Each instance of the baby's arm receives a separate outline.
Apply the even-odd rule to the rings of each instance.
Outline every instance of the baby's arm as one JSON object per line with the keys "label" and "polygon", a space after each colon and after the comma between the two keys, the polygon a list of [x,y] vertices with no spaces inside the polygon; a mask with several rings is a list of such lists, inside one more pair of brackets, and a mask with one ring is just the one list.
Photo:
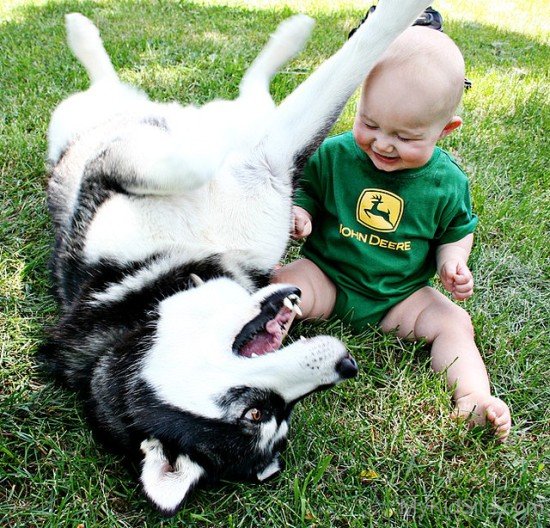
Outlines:
{"label": "baby's arm", "polygon": [[298,206],[293,206],[292,210],[293,218],[293,230],[291,234],[294,239],[300,239],[306,237],[311,233],[312,229],[312,217],[310,213],[304,209]]}
{"label": "baby's arm", "polygon": [[472,274],[467,265],[473,242],[473,234],[470,234],[460,240],[439,246],[436,252],[437,271],[445,289],[452,293],[453,297],[458,300],[463,300],[467,299],[472,295],[474,283]]}

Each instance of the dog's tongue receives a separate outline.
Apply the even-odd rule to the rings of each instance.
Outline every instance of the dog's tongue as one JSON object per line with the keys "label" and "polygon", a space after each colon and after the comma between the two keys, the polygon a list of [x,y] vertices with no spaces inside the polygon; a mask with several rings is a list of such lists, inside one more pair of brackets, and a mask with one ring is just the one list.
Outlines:
{"label": "dog's tongue", "polygon": [[282,333],[279,321],[279,317],[277,317],[266,324],[265,331],[258,334],[249,342],[243,346],[240,353],[242,356],[249,357],[260,356],[276,350],[281,346],[283,336]]}

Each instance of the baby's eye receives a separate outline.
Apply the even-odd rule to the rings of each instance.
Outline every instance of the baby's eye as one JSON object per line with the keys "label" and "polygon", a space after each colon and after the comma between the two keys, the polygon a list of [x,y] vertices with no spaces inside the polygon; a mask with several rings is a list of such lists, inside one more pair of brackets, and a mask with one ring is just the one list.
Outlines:
{"label": "baby's eye", "polygon": [[410,138],[406,138],[398,135],[397,137],[399,141],[405,142],[414,141],[414,140]]}
{"label": "baby's eye", "polygon": [[367,127],[365,128],[367,128],[371,130],[376,130],[380,127],[378,127],[372,124],[366,123],[363,124]]}

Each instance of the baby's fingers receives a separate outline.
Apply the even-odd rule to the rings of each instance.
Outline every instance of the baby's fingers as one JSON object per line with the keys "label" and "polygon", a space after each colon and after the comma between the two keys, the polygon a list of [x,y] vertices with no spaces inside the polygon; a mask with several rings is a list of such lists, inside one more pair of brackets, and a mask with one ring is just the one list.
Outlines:
{"label": "baby's fingers", "polygon": [[311,221],[307,216],[303,215],[295,215],[294,220],[294,227],[292,235],[295,238],[302,238],[307,236],[311,233],[312,227]]}
{"label": "baby's fingers", "polygon": [[444,287],[447,291],[452,292],[454,288],[455,284],[454,280],[455,276],[453,272],[445,268],[444,267],[441,271],[440,275],[440,279]]}
{"label": "baby's fingers", "polygon": [[468,283],[464,284],[455,284],[452,292],[455,299],[460,300],[464,300],[470,298],[473,293],[473,281],[469,281]]}
{"label": "baby's fingers", "polygon": [[456,284],[466,284],[471,281],[473,280],[473,278],[472,274],[468,268],[464,266],[459,266],[457,272],[454,276],[454,280]]}

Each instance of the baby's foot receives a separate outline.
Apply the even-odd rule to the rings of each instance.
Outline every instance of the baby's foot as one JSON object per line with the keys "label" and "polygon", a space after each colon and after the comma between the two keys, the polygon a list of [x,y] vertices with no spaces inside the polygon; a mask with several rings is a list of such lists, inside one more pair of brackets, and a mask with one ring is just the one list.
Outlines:
{"label": "baby's foot", "polygon": [[476,425],[481,425],[490,424],[496,437],[502,442],[506,441],[510,431],[511,425],[511,418],[508,406],[500,399],[489,394],[472,393],[456,399],[455,406],[454,416],[458,418],[467,420]]}

